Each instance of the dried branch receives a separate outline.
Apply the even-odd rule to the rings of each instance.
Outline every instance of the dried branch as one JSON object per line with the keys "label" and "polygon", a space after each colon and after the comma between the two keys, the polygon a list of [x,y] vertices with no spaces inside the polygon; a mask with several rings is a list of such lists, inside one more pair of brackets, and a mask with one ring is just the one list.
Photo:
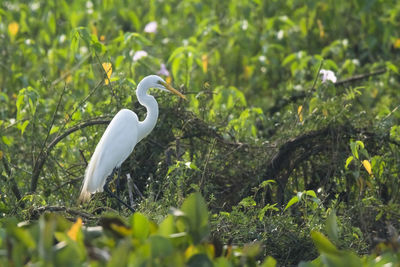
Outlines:
{"label": "dried branch", "polygon": [[353,82],[367,78],[373,76],[379,75],[387,72],[387,69],[385,68],[378,70],[374,72],[357,75],[351,77],[347,79],[340,80],[335,83],[335,86],[344,85],[342,84]]}
{"label": "dried branch", "polygon": [[33,217],[38,217],[42,214],[46,212],[65,212],[73,216],[78,216],[88,220],[93,220],[97,218],[92,215],[92,214],[81,211],[68,208],[64,206],[44,206],[36,208],[32,211]]}

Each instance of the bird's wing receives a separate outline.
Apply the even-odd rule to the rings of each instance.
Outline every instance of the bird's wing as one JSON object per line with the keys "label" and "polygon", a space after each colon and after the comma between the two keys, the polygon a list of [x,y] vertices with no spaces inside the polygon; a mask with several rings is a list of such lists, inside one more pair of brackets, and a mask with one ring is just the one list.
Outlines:
{"label": "bird's wing", "polygon": [[108,126],[97,146],[92,156],[86,171],[80,197],[81,202],[89,199],[91,193],[99,192],[103,191],[103,187],[107,178],[115,167],[119,167],[131,153],[137,142],[138,130],[138,117],[132,110],[123,109],[117,113]]}

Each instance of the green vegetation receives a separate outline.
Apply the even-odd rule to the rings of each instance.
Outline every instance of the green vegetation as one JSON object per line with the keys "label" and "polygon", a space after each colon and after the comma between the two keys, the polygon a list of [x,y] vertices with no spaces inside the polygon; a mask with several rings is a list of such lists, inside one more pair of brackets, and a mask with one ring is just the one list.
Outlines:
{"label": "green vegetation", "polygon": [[[20,1],[0,1],[0,263],[5,266],[42,265],[70,266],[88,264],[95,266],[153,265],[178,266],[383,266],[388,263],[399,266],[400,188],[400,80],[398,67],[400,62],[400,4],[395,0],[279,1],[269,0],[201,1],[197,0],[105,1]],[[186,102],[163,93],[155,92],[160,108],[159,122],[152,134],[137,145],[134,152],[122,166],[121,196],[129,203],[129,191],[133,191],[136,213],[132,215],[103,193],[95,194],[90,203],[80,206],[76,203],[87,162],[110,119],[123,107],[133,109],[143,120],[146,110],[137,103],[134,89],[142,77],[158,73],[189,98]],[[133,178],[135,190],[128,186],[127,173]]]}

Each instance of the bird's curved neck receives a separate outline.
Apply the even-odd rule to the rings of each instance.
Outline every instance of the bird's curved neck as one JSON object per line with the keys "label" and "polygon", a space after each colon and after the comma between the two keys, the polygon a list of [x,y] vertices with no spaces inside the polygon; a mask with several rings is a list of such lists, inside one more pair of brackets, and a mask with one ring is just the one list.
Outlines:
{"label": "bird's curved neck", "polygon": [[140,141],[150,133],[154,128],[156,124],[158,117],[159,111],[157,102],[153,96],[147,94],[147,90],[146,86],[140,86],[139,84],[137,92],[136,93],[139,103],[145,107],[146,107],[147,111],[147,113],[146,117],[143,121],[139,121],[138,143]]}

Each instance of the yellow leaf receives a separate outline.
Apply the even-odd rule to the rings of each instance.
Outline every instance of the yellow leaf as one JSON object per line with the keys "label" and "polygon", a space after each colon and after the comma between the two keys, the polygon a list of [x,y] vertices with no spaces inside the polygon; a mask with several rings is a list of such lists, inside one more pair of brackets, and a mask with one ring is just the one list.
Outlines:
{"label": "yellow leaf", "polygon": [[199,253],[199,249],[195,246],[194,245],[190,245],[185,251],[185,258],[188,259],[194,255]]}
{"label": "yellow leaf", "polygon": [[249,79],[252,75],[254,68],[253,68],[250,66],[246,66],[248,65],[244,66],[244,75],[245,79]]}
{"label": "yellow leaf", "polygon": [[396,39],[396,41],[394,43],[394,48],[400,48],[400,38]]}
{"label": "yellow leaf", "polygon": [[372,170],[370,162],[368,160],[364,160],[362,163],[364,167],[371,176],[372,174]]}
{"label": "yellow leaf", "polygon": [[65,78],[65,82],[68,83],[70,83],[72,81],[72,77],[73,76],[69,75]]}
{"label": "yellow leaf", "polygon": [[323,39],[325,35],[324,28],[322,23],[318,18],[317,23],[319,28],[320,38]]}
{"label": "yellow leaf", "polygon": [[167,77],[166,78],[166,82],[169,84],[171,84],[172,80],[173,79],[169,76]]}
{"label": "yellow leaf", "polygon": [[208,256],[210,257],[208,258],[214,259],[215,257],[215,246],[212,244],[205,244],[206,251]]}
{"label": "yellow leaf", "polygon": [[323,109],[322,112],[325,118],[326,117],[328,116],[328,111],[325,109]]}
{"label": "yellow leaf", "polygon": [[203,72],[206,73],[207,73],[208,67],[208,58],[207,54],[203,54],[202,57],[202,64]]}
{"label": "yellow leaf", "polygon": [[109,80],[111,76],[112,72],[112,64],[108,62],[104,62],[103,64],[102,62],[102,66],[107,76],[107,78],[105,80],[105,84],[107,85],[109,84]]}
{"label": "yellow leaf", "polygon": [[0,149],[0,159],[4,158],[3,157],[3,153]]}
{"label": "yellow leaf", "polygon": [[13,22],[8,25],[8,30],[9,32],[12,37],[16,36],[17,32],[18,34],[19,28],[19,24],[17,22]]}
{"label": "yellow leaf", "polygon": [[98,34],[97,27],[93,25],[91,25],[91,30],[93,35],[98,36]]}
{"label": "yellow leaf", "polygon": [[376,88],[373,88],[371,92],[371,96],[374,98],[376,98],[379,92],[380,91]]}
{"label": "yellow leaf", "polygon": [[77,221],[72,225],[70,229],[67,233],[67,234],[72,240],[76,241],[77,239],[77,235],[82,226],[82,219],[78,217]]}
{"label": "yellow leaf", "polygon": [[103,35],[100,36],[100,41],[103,42],[106,40],[106,37]]}
{"label": "yellow leaf", "polygon": [[111,229],[122,236],[127,236],[131,234],[131,229],[128,228],[122,225],[118,225],[114,223],[111,223],[110,226]]}
{"label": "yellow leaf", "polygon": [[303,106],[301,104],[298,108],[298,110],[297,110],[300,122],[302,122],[303,118],[302,113]]}

